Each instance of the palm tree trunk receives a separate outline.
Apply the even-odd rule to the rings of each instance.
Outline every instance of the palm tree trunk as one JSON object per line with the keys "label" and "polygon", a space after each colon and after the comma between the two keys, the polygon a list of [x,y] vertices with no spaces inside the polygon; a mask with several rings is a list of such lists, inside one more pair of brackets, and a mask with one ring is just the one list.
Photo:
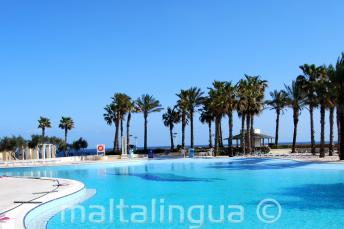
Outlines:
{"label": "palm tree trunk", "polygon": [[340,136],[339,143],[339,154],[340,160],[344,160],[344,134],[340,133],[342,132],[340,131],[344,129],[344,106],[339,104],[338,103],[337,108],[339,123]]}
{"label": "palm tree trunk", "polygon": [[251,129],[250,133],[251,137],[250,135],[251,139],[250,139],[251,141],[251,145],[252,151],[255,151],[255,145],[254,130],[254,114],[252,114],[251,117],[251,126],[250,131]]}
{"label": "palm tree trunk", "polygon": [[296,151],[296,142],[297,134],[297,130],[299,119],[299,113],[298,109],[293,109],[293,113],[294,129],[293,138],[292,153],[295,153]]}
{"label": "palm tree trunk", "polygon": [[334,146],[334,107],[331,107],[330,110],[329,118],[330,128],[330,135],[329,152],[329,156],[333,156]]}
{"label": "palm tree trunk", "polygon": [[194,148],[194,125],[193,120],[194,116],[193,118],[193,113],[191,110],[190,115],[190,124],[191,138],[191,142],[190,147],[193,148]]}
{"label": "palm tree trunk", "polygon": [[115,124],[115,133],[114,148],[114,152],[119,152],[119,119],[116,119]]}
{"label": "palm tree trunk", "polygon": [[228,117],[229,133],[228,144],[229,152],[229,156],[232,157],[233,155],[232,143],[233,141],[233,113],[231,112],[228,113]]}
{"label": "palm tree trunk", "polygon": [[68,156],[67,153],[67,140],[68,130],[69,129],[65,128],[65,143],[64,148],[65,156],[67,157]]}
{"label": "palm tree trunk", "polygon": [[169,133],[170,131],[170,136],[171,150],[172,152],[174,150],[174,146],[173,131],[173,125],[170,125],[169,130],[170,130]]}
{"label": "palm tree trunk", "polygon": [[220,133],[219,129],[219,125],[220,121],[218,120],[221,118],[216,117],[215,120],[215,155],[216,157],[219,151],[219,134],[220,136],[219,131]]}
{"label": "palm tree trunk", "polygon": [[122,139],[124,134],[123,133],[123,119],[121,117],[121,139]]}
{"label": "palm tree trunk", "polygon": [[186,120],[186,114],[184,111],[182,114],[182,147],[184,150],[185,146],[185,136]]}
{"label": "palm tree trunk", "polygon": [[320,111],[320,117],[321,127],[321,131],[320,148],[320,157],[323,158],[325,157],[325,112],[326,114],[325,107],[322,105],[321,104]]}
{"label": "palm tree trunk", "polygon": [[46,129],[42,128],[42,141],[41,139],[43,145],[45,142],[45,130]]}
{"label": "palm tree trunk", "polygon": [[315,155],[316,154],[315,147],[315,139],[314,122],[314,107],[311,105],[309,105],[310,119],[311,135],[311,151],[312,155]]}
{"label": "palm tree trunk", "polygon": [[276,111],[276,123],[275,138],[275,146],[278,147],[279,133],[279,125],[280,115],[280,111],[278,108]]}
{"label": "palm tree trunk", "polygon": [[148,133],[148,114],[144,114],[144,150],[147,154],[148,144],[148,135],[147,137]]}
{"label": "palm tree trunk", "polygon": [[131,112],[129,112],[127,118],[126,135],[127,133],[127,149],[131,148],[130,147],[130,128],[131,116]]}
{"label": "palm tree trunk", "polygon": [[212,122],[208,122],[209,134],[209,147],[212,148],[213,147],[212,138]]}
{"label": "palm tree trunk", "polygon": [[336,113],[337,130],[337,141],[338,153],[340,153],[341,152],[340,147],[341,143],[340,145],[341,137],[341,128],[340,119],[339,106],[337,106]]}
{"label": "palm tree trunk", "polygon": [[251,150],[251,141],[250,126],[251,122],[250,121],[250,114],[246,114],[246,129],[247,127],[246,134],[247,150],[248,153],[252,153]]}
{"label": "palm tree trunk", "polygon": [[246,153],[245,138],[245,115],[243,112],[241,119],[242,117],[241,130],[241,144],[242,152]]}
{"label": "palm tree trunk", "polygon": [[220,118],[219,125],[219,144],[220,148],[223,148],[224,147],[223,143],[223,139],[222,124],[222,118]]}

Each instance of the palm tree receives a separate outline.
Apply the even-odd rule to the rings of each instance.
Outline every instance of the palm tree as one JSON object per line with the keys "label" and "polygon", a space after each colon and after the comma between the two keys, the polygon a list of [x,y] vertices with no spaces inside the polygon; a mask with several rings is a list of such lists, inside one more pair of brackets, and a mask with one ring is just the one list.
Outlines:
{"label": "palm tree", "polygon": [[233,156],[232,144],[233,140],[233,112],[235,109],[236,105],[236,101],[237,89],[235,85],[232,85],[232,82],[224,82],[224,95],[226,107],[225,109],[228,117],[229,139],[228,137],[229,156]]}
{"label": "palm tree", "polygon": [[200,88],[194,87],[192,87],[186,91],[186,106],[188,114],[190,121],[191,142],[190,147],[193,148],[194,146],[194,114],[196,111],[195,109],[202,104],[203,100],[204,100],[203,95],[203,93]]}
{"label": "palm tree", "polygon": [[135,104],[137,111],[143,113],[144,117],[144,151],[147,152],[147,134],[148,126],[147,128],[148,122],[148,118],[149,114],[155,112],[159,112],[163,110],[159,101],[160,100],[156,100],[153,96],[146,94],[137,99]]}
{"label": "palm tree", "polygon": [[128,123],[130,127],[131,112],[133,108],[133,102],[132,102],[130,97],[127,95],[123,93],[115,93],[113,97],[111,98],[112,100],[111,104],[110,104],[105,107],[105,111],[106,111],[103,116],[108,125],[110,125],[114,124],[115,126],[115,134],[114,147],[114,151],[119,151],[119,131],[122,139],[124,135],[123,127],[123,123],[125,118],[125,116],[128,112],[127,129],[127,135],[129,132]]}
{"label": "palm tree", "polygon": [[115,133],[113,150],[115,151],[119,151],[119,138],[118,140],[119,134],[119,118],[116,104],[112,103],[111,103],[104,108],[105,112],[103,115],[104,119],[105,120],[107,124],[111,126],[113,123],[115,126]]}
{"label": "palm tree", "polygon": [[280,91],[275,90],[272,92],[270,92],[271,100],[267,100],[266,103],[271,109],[271,110],[275,110],[276,114],[276,122],[275,141],[275,146],[278,146],[279,134],[279,124],[281,111],[283,114],[283,111],[287,105],[287,95],[285,91],[284,90],[280,90]]}
{"label": "palm tree", "polygon": [[[262,111],[264,106],[264,102],[265,90],[267,86],[267,81],[260,79],[260,76],[251,76],[245,75],[245,78],[239,81],[238,86],[238,94],[239,98],[238,105],[238,112],[242,117],[246,117],[246,132],[242,129],[242,136],[246,133],[246,141],[247,147],[247,152],[252,152],[252,148],[254,137],[254,116],[258,114]],[[244,122],[244,120],[241,121]],[[244,140],[241,141],[244,142]]]}
{"label": "palm tree", "polygon": [[182,132],[182,147],[184,150],[185,146],[185,134],[186,124],[187,126],[189,119],[188,121],[187,112],[187,91],[185,90],[181,90],[180,93],[177,94],[178,98],[177,105],[181,113]]}
{"label": "palm tree", "polygon": [[126,131],[127,135],[127,145],[128,149],[131,143],[130,142],[130,125],[132,116],[132,112],[133,113],[137,112],[135,108],[135,104],[132,100],[128,101],[127,108],[127,114],[128,112],[127,119]]}
{"label": "palm tree", "polygon": [[238,108],[236,108],[239,118],[241,118],[241,139],[240,139],[242,151],[245,153],[247,152],[246,149],[246,133],[245,128],[246,112],[248,105],[247,97],[246,93],[247,87],[247,81],[243,80],[240,80],[236,86],[237,88],[237,95],[238,97],[236,107]]}
{"label": "palm tree", "polygon": [[319,104],[318,97],[316,93],[316,86],[317,82],[316,82],[319,77],[319,72],[321,72],[321,68],[316,66],[313,64],[311,65],[305,64],[299,67],[303,71],[304,75],[305,76],[300,76],[298,77],[302,88],[303,88],[305,95],[306,93],[305,103],[308,105],[309,109],[310,117],[311,139],[311,151],[314,156],[315,154],[315,141],[314,120],[314,109],[319,106],[317,105]]}
{"label": "palm tree", "polygon": [[41,141],[43,145],[45,142],[45,132],[46,128],[50,128],[52,127],[51,124],[50,119],[46,118],[41,116],[39,120],[38,121],[39,125],[38,126],[39,129],[42,129],[42,137]]}
{"label": "palm tree", "polygon": [[293,138],[292,153],[295,153],[297,133],[297,129],[299,120],[299,116],[303,107],[304,103],[304,95],[302,87],[300,81],[293,81],[291,86],[289,86],[285,85],[285,87],[287,95],[287,104],[293,109],[293,113],[294,129]]}
{"label": "palm tree", "polygon": [[65,143],[64,148],[65,156],[67,156],[67,139],[68,131],[73,129],[74,127],[74,122],[72,118],[70,117],[62,117],[60,121],[59,128],[63,129],[65,134],[64,143]]}
{"label": "palm tree", "polygon": [[334,150],[334,113],[336,105],[336,93],[335,74],[335,69],[331,64],[327,69],[328,78],[329,82],[328,81],[328,86],[327,101],[330,103],[327,103],[327,107],[329,110],[329,119],[330,129],[330,133],[329,140],[330,138],[329,151],[329,156],[333,156]]}
{"label": "palm tree", "polygon": [[251,149],[254,144],[254,119],[255,115],[259,115],[262,111],[264,107],[264,104],[265,90],[268,85],[266,80],[262,80],[259,76],[251,76],[245,75],[247,82],[248,80],[249,90],[249,103],[248,112],[250,119],[250,123],[247,125],[250,126],[249,137],[250,145],[249,152],[253,151]]}
{"label": "palm tree", "polygon": [[213,118],[214,118],[215,122],[215,157],[219,151],[219,147],[221,147],[221,122],[222,118],[226,115],[227,110],[227,106],[226,101],[224,98],[224,83],[219,81],[214,81],[212,87],[213,88],[209,88],[208,95],[208,99],[205,100],[205,103],[208,107],[210,113]]}
{"label": "palm tree", "polygon": [[169,127],[170,134],[171,148],[172,152],[174,149],[174,135],[173,133],[174,125],[180,122],[181,117],[180,112],[175,108],[177,107],[172,108],[168,107],[166,113],[163,114],[162,118],[165,126],[168,127]]}
{"label": "palm tree", "polygon": [[210,102],[208,97],[207,99],[205,99],[203,106],[201,110],[200,118],[200,122],[203,124],[208,124],[209,136],[209,147],[211,148],[213,147],[212,136],[212,122],[214,121],[214,117],[209,107]]}
{"label": "palm tree", "polygon": [[334,82],[336,86],[336,90],[337,108],[337,114],[339,123],[338,127],[339,131],[339,136],[340,138],[338,139],[339,145],[339,152],[340,160],[344,160],[344,134],[342,134],[342,130],[344,129],[344,53],[342,53],[341,57],[337,60],[335,72],[334,77]]}
{"label": "palm tree", "polygon": [[320,121],[321,125],[320,144],[320,156],[321,158],[325,157],[325,118],[326,108],[330,106],[331,105],[331,101],[329,95],[329,80],[327,72],[327,68],[323,66],[319,67],[318,68],[318,78],[316,84],[316,91],[320,106]]}

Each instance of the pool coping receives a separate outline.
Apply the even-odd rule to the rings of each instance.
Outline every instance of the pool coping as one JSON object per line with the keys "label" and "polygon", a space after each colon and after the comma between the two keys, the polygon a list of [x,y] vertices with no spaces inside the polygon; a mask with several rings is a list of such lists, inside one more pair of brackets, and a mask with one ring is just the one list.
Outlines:
{"label": "pool coping", "polygon": [[[55,201],[61,199],[65,198],[81,191],[85,189],[85,185],[82,182],[74,180],[55,178],[49,178],[43,177],[39,178],[33,177],[6,177],[9,178],[18,179],[18,183],[24,179],[26,180],[29,179],[35,180],[56,181],[57,188],[57,192],[52,192],[38,197],[33,200],[36,202],[41,202],[38,204],[21,204],[17,206],[13,206],[13,208],[4,211],[4,216],[9,218],[9,220],[4,222],[0,225],[0,228],[5,229],[26,229],[25,221],[31,212],[47,204]],[[58,185],[65,184],[62,186]]]}

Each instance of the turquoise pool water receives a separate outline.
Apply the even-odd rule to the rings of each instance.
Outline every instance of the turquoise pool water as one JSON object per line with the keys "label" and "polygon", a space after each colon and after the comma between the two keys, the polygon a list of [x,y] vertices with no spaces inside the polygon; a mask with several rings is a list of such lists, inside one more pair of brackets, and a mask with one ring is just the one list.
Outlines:
{"label": "turquoise pool water", "polygon": [[[344,165],[334,164],[326,164],[304,163],[285,160],[259,159],[192,159],[188,160],[167,160],[143,162],[126,164],[105,164],[51,167],[8,169],[0,169],[0,175],[16,175],[55,177],[80,180],[90,189],[96,189],[96,195],[81,204],[85,209],[87,219],[83,222],[81,215],[75,213],[75,222],[71,223],[71,212],[66,210],[64,223],[60,222],[62,213],[57,215],[48,222],[48,228],[198,228],[287,228],[344,228]],[[260,220],[257,213],[257,204],[266,199],[272,199],[277,201],[282,209],[280,218],[275,223],[269,224]],[[121,217],[115,208],[111,218],[111,198],[116,206],[122,198],[130,208],[123,211],[126,219],[130,221],[134,214],[140,212],[134,205],[146,206],[147,210],[146,223],[131,223],[121,222]],[[263,213],[268,217],[276,216],[279,210],[276,206],[269,206],[258,212]],[[98,209],[94,210],[94,206],[103,206],[106,213],[105,219],[100,215],[92,214],[102,212]],[[179,206],[179,210],[174,209],[171,220],[168,216],[169,210],[172,205]],[[164,220],[160,222],[160,206],[164,206]],[[212,206],[211,214],[213,218],[221,221],[213,222],[209,216],[209,206]],[[185,220],[181,223],[181,206],[185,212]],[[89,222],[89,216],[103,222]],[[224,220],[221,220],[222,209],[224,205]],[[241,205],[242,209],[235,208],[231,205]],[[157,205],[152,206],[152,200],[157,200]],[[203,223],[200,219],[204,211]],[[155,218],[152,212],[156,208]],[[186,214],[191,210],[190,217]],[[138,219],[143,215],[136,215]],[[227,219],[230,214],[231,221]],[[196,206],[191,212],[192,206]]]}

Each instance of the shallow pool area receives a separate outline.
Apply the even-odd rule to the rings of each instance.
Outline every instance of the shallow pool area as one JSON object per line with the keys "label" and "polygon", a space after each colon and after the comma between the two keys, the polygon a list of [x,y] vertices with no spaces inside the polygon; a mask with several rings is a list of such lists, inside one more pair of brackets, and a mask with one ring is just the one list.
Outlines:
{"label": "shallow pool area", "polygon": [[[104,163],[85,165],[75,165],[51,167],[0,169],[0,175],[15,176],[31,176],[60,178],[77,180],[83,182],[87,189],[96,190],[96,194],[81,204],[79,209],[65,211],[54,216],[48,223],[47,228],[174,228],[308,228],[344,228],[344,164],[309,163],[286,160],[256,158],[235,159],[219,158],[217,159],[191,159],[157,160],[123,163]],[[280,205],[272,206],[271,200],[275,201]],[[270,200],[269,204],[264,205],[264,200]]]}

